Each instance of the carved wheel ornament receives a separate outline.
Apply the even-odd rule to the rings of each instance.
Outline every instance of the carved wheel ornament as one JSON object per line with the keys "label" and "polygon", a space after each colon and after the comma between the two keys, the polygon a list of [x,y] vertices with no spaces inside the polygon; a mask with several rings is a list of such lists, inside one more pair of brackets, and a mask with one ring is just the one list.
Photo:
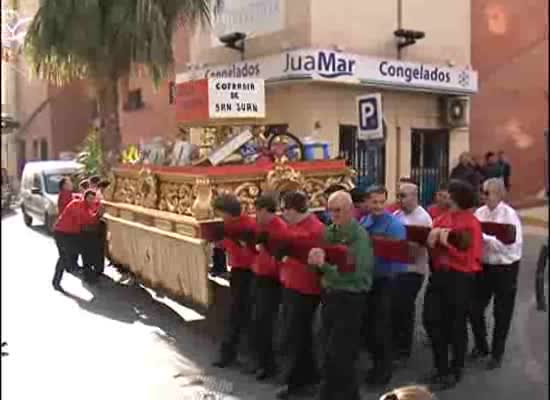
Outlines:
{"label": "carved wheel ornament", "polygon": [[282,192],[292,190],[297,190],[303,187],[305,183],[303,175],[299,172],[296,171],[286,163],[284,159],[275,163],[274,169],[270,171],[267,175],[266,183],[264,188],[269,191],[275,191]]}

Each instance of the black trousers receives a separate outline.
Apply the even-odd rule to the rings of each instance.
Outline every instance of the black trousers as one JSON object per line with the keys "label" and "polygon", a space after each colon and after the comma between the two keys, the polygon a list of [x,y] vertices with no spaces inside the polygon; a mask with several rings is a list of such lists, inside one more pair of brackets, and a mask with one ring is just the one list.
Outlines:
{"label": "black trousers", "polygon": [[509,265],[483,265],[483,271],[476,280],[476,291],[470,320],[475,341],[476,348],[485,353],[489,353],[489,346],[487,338],[487,329],[485,317],[485,311],[491,300],[494,299],[493,310],[494,324],[492,345],[490,351],[494,359],[501,360],[505,350],[505,344],[510,327],[514,308],[517,289],[517,283],[519,267],[519,261]]}
{"label": "black trousers", "polygon": [[373,360],[375,376],[386,377],[392,374],[392,367],[393,355],[392,350],[393,338],[392,333],[393,307],[395,288],[397,282],[396,277],[379,277],[374,279],[372,288],[367,297],[366,313],[367,317],[367,348]]}
{"label": "black trousers", "polygon": [[85,231],[80,234],[81,239],[80,242],[80,253],[82,256],[85,279],[96,279],[102,270],[102,266],[104,266],[104,259],[102,259],[103,253],[101,249],[104,246],[100,240],[99,228],[95,230]]}
{"label": "black trousers", "polygon": [[278,280],[266,277],[255,276],[254,281],[254,290],[255,306],[253,316],[253,334],[252,343],[254,350],[256,360],[259,368],[270,370],[275,369],[275,359],[273,341],[274,343],[274,331],[275,321],[278,316],[281,294],[281,289]]}
{"label": "black trousers", "polygon": [[424,275],[414,272],[400,273],[396,278],[393,303],[392,321],[393,343],[394,354],[398,356],[407,358],[411,356],[414,333],[416,309],[416,299],[424,280]]}
{"label": "black trousers", "polygon": [[[430,277],[424,301],[423,320],[426,331],[431,341],[435,366],[439,374],[447,374],[451,372],[459,372],[463,369],[467,347],[467,317],[471,307],[475,286],[475,275],[456,271],[435,271]],[[454,357],[450,365],[449,364],[449,343]]]}
{"label": "black trousers", "polygon": [[100,221],[98,227],[98,242],[97,244],[98,248],[97,263],[96,270],[98,274],[102,274],[104,272],[105,264],[105,250],[107,235],[107,226],[104,221]]}
{"label": "black trousers", "polygon": [[297,291],[285,288],[283,291],[283,301],[285,312],[285,322],[283,338],[284,347],[286,350],[286,360],[283,373],[285,383],[291,388],[297,388],[318,382],[319,376],[314,354],[313,324],[315,313],[320,302],[320,296],[303,294]]}
{"label": "black trousers", "polygon": [[55,268],[54,276],[52,282],[55,286],[60,284],[63,274],[63,273],[66,268],[70,268],[76,265],[79,253],[79,249],[78,249],[80,238],[78,234],[69,234],[58,232],[54,232],[54,239],[58,250],[59,256]]}
{"label": "black trousers", "polygon": [[212,269],[211,269],[213,273],[219,273],[217,274],[225,273],[227,270],[226,260],[226,256],[225,252],[223,248],[215,247],[213,248],[212,259],[212,264],[213,262]]}
{"label": "black trousers", "polygon": [[222,358],[232,359],[237,357],[238,347],[242,333],[249,325],[251,319],[252,299],[252,293],[251,288],[253,280],[253,272],[248,269],[233,268],[230,278],[230,283],[231,303],[229,315],[226,324],[226,328],[220,350]]}
{"label": "black trousers", "polygon": [[360,400],[356,366],[359,355],[362,318],[366,302],[366,294],[341,291],[326,290],[322,294],[322,344],[323,348],[320,397],[321,400]]}

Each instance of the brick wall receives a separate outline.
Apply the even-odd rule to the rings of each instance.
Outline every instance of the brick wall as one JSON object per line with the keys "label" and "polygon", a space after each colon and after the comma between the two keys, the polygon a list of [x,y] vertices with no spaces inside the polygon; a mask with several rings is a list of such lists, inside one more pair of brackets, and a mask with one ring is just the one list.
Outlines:
{"label": "brick wall", "polygon": [[520,2],[513,0],[473,0],[472,5],[472,61],[474,68],[478,70],[480,75],[480,93],[473,98],[471,117],[471,141],[472,151],[482,154],[490,150],[505,150],[512,164],[512,200],[516,201],[535,196],[544,188],[544,142],[543,129],[548,127],[548,2],[543,0],[528,0]]}

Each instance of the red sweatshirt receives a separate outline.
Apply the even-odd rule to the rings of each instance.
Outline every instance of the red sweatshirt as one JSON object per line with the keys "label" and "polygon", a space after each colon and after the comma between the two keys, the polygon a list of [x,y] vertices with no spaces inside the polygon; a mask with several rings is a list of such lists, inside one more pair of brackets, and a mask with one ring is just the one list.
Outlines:
{"label": "red sweatshirt", "polygon": [[[280,264],[280,280],[284,287],[305,294],[315,295],[320,294],[320,282],[318,274],[305,264],[299,261],[295,258],[288,257],[285,261]],[[306,234],[313,240],[322,241],[325,230],[324,225],[313,213],[301,221],[294,225],[289,225],[288,230]]]}
{"label": "red sweatshirt", "polygon": [[434,220],[445,213],[449,211],[449,209],[447,208],[442,208],[436,204],[429,206],[427,210],[432,219],[433,220]]}
{"label": "red sweatshirt", "polygon": [[74,199],[65,208],[59,217],[53,229],[57,232],[71,234],[77,234],[81,232],[83,226],[97,224],[99,220],[97,212],[82,199]]}
{"label": "red sweatshirt", "polygon": [[[250,269],[254,262],[257,253],[254,247],[247,246],[243,247],[238,244],[236,240],[231,239],[230,234],[222,242],[229,259],[229,264],[232,269]],[[224,230],[231,232],[233,227],[237,228],[240,231],[249,231],[256,232],[256,223],[254,218],[246,215],[241,215],[234,220],[228,223],[224,223]]]}
{"label": "red sweatshirt", "polygon": [[[270,277],[278,280],[279,274],[277,262],[273,256],[268,251],[264,246],[262,246],[252,266],[252,269],[257,276]],[[284,237],[287,230],[287,225],[280,217],[274,216],[269,223],[264,226],[259,226],[258,229],[261,232],[267,232],[271,239],[283,236]]]}
{"label": "red sweatshirt", "polygon": [[442,215],[434,221],[433,227],[451,229],[457,231],[468,232],[472,236],[471,245],[467,250],[461,251],[451,245],[447,247],[438,244],[431,252],[434,271],[450,269],[455,271],[473,273],[481,271],[482,243],[482,237],[481,224],[471,211],[461,210],[459,211],[450,211]]}
{"label": "red sweatshirt", "polygon": [[68,204],[75,198],[73,192],[71,191],[66,190],[62,190],[59,192],[57,204],[58,210],[58,215],[62,215],[61,214]]}

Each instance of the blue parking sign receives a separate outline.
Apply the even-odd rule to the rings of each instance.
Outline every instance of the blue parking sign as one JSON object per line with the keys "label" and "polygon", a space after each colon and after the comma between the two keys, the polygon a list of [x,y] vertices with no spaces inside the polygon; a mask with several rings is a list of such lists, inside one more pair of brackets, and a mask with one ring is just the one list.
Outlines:
{"label": "blue parking sign", "polygon": [[382,107],[381,109],[381,94],[377,93],[376,94],[372,94],[361,96],[357,98],[357,103],[359,124],[358,135],[358,140],[371,140],[383,138]]}

